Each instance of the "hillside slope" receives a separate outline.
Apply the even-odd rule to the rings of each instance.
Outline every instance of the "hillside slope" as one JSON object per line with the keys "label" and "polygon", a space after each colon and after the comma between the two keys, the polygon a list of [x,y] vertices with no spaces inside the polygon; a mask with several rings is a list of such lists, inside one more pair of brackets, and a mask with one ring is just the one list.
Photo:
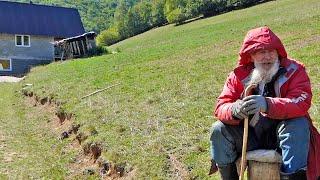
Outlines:
{"label": "hillside slope", "polygon": [[[76,135],[82,134],[81,147],[85,151],[97,144],[102,150],[100,159],[111,161],[119,168],[123,168],[127,176],[134,176],[142,178],[173,179],[177,177],[200,179],[208,179],[207,172],[209,165],[209,138],[211,125],[215,120],[211,114],[215,101],[221,90],[226,77],[236,64],[238,51],[246,32],[252,28],[267,25],[277,34],[281,37],[290,57],[301,60],[305,64],[310,75],[314,94],[312,107],[309,112],[319,127],[320,85],[319,64],[318,60],[320,44],[320,2],[316,0],[284,0],[270,2],[243,10],[235,11],[215,17],[200,20],[180,26],[167,26],[158,28],[121,42],[110,47],[120,53],[85,59],[53,63],[47,66],[34,68],[28,76],[20,85],[19,89],[26,84],[33,84],[25,89],[25,94],[38,100],[37,109],[39,115],[29,116],[30,126],[34,126],[40,114],[51,114],[48,110],[41,109],[41,99],[44,105],[50,98],[59,113],[68,118],[61,124],[80,124],[79,130],[69,138],[56,142],[65,154],[59,163],[66,163],[63,158],[76,159],[65,165],[73,170],[68,173],[62,172],[60,176],[72,176],[76,169],[81,173],[87,166],[76,166],[79,159],[83,153],[77,144]],[[44,126],[50,132],[60,134],[63,128],[52,128]],[[85,98],[81,98],[95,91],[111,86],[110,88]],[[18,96],[19,101],[25,101],[26,97]],[[83,154],[92,154],[94,160],[93,150]]]}

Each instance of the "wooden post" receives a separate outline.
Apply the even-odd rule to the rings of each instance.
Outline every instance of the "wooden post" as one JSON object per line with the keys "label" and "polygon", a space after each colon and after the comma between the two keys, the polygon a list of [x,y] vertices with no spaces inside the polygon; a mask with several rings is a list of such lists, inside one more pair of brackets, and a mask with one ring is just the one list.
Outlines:
{"label": "wooden post", "polygon": [[69,42],[71,53],[71,57],[73,60],[74,56],[74,50],[73,43],[71,42]]}
{"label": "wooden post", "polygon": [[74,55],[75,55],[79,54],[78,49],[76,43],[77,42],[72,42],[74,50]]}
{"label": "wooden post", "polygon": [[87,54],[86,48],[83,42],[83,40],[80,40],[81,44],[82,44],[83,52],[83,56],[86,56]]}
{"label": "wooden post", "polygon": [[88,50],[92,49],[89,47],[88,37],[86,36],[85,36],[85,40],[87,49]]}
{"label": "wooden post", "polygon": [[72,52],[71,48],[70,43],[67,43],[67,50],[68,54],[67,52],[68,56],[67,54],[68,59],[72,58]]}
{"label": "wooden post", "polygon": [[72,42],[69,42],[69,44],[71,48],[71,52],[73,55],[74,51],[73,44]]}
{"label": "wooden post", "polygon": [[64,56],[65,50],[65,44],[63,43],[61,47],[62,47],[62,53],[60,61],[61,60],[62,61]]}
{"label": "wooden post", "polygon": [[81,52],[79,47],[79,43],[76,41],[75,42],[78,52],[79,56],[81,56]]}

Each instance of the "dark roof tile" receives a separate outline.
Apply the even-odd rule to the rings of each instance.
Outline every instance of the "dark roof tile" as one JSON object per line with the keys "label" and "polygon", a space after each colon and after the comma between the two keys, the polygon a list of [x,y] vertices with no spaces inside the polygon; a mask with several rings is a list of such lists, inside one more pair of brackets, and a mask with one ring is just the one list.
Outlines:
{"label": "dark roof tile", "polygon": [[51,36],[61,38],[66,38],[76,36],[85,33],[78,10],[77,9],[60,7],[33,4],[12,2],[4,1],[0,1],[0,33],[17,34],[40,35],[47,36]]}

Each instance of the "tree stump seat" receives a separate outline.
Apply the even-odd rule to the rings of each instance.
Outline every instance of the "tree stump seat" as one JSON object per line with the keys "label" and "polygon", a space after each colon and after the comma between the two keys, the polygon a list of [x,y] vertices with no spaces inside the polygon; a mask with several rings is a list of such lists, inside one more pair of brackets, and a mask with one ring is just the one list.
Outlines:
{"label": "tree stump seat", "polygon": [[[250,180],[280,180],[280,173],[281,159],[281,155],[277,152],[275,150],[271,150],[259,149],[260,150],[248,151],[247,154],[247,179]],[[237,160],[237,164],[238,174],[240,173],[240,167],[241,157]]]}

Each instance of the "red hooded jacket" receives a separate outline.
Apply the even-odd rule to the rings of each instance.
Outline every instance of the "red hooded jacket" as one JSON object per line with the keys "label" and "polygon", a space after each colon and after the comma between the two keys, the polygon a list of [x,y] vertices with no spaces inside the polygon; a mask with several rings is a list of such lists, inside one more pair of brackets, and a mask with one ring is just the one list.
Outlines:
{"label": "red hooded jacket", "polygon": [[251,60],[250,53],[260,49],[276,49],[279,56],[281,66],[286,68],[287,72],[278,79],[275,83],[275,90],[277,97],[267,97],[268,111],[263,115],[272,119],[282,120],[305,116],[310,120],[310,129],[311,133],[309,153],[308,157],[307,174],[309,180],[315,180],[320,177],[320,135],[317,130],[312,124],[312,120],[307,112],[311,105],[312,94],[310,81],[303,64],[287,57],[286,51],[280,39],[267,27],[261,27],[249,31],[244,40],[239,56],[238,66],[229,74],[221,94],[218,98],[214,114],[219,120],[226,124],[235,125],[239,124],[238,120],[233,119],[231,109],[232,106],[235,101],[241,98],[244,90],[250,77],[251,72],[254,67],[253,63]]}

